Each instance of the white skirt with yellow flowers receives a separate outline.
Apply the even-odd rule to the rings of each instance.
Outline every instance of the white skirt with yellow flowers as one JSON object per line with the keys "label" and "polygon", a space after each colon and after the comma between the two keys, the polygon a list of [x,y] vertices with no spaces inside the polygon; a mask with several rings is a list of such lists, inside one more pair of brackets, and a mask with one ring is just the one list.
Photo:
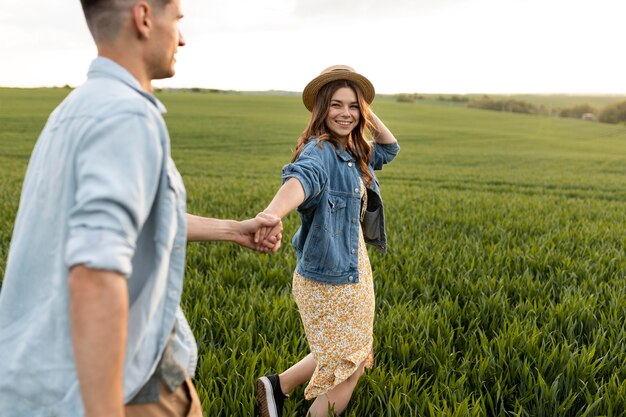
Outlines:
{"label": "white skirt with yellow flowers", "polygon": [[373,366],[373,326],[375,302],[371,267],[362,232],[359,228],[359,282],[355,284],[326,284],[305,278],[295,272],[293,278],[293,287],[292,292],[299,309],[309,346],[317,365],[310,381],[305,390],[305,399],[311,399],[328,392],[351,376],[364,361],[366,369]]}

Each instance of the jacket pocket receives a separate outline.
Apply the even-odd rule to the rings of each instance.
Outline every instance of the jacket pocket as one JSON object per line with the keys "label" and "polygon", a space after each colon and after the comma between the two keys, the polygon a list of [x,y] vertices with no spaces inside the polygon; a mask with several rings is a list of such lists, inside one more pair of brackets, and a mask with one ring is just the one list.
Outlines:
{"label": "jacket pocket", "polygon": [[326,213],[324,224],[325,230],[333,237],[341,235],[346,227],[347,226],[348,218],[346,207],[347,207],[347,200],[345,197],[334,195],[329,195],[328,200],[328,209]]}
{"label": "jacket pocket", "polygon": [[346,207],[347,203],[345,198],[338,196],[330,195],[328,201],[329,208],[331,213],[334,213]]}

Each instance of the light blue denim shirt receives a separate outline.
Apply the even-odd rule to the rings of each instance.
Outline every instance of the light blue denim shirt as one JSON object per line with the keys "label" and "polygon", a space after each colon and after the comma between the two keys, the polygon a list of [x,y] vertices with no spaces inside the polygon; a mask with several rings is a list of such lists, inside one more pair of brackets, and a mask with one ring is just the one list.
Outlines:
{"label": "light blue denim shirt", "polygon": [[192,377],[197,362],[197,346],[180,307],[186,242],[185,191],[181,178],[170,156],[169,135],[162,116],[166,109],[155,97],[142,90],[137,80],[121,66],[105,58],[97,58],[91,64],[86,83],[71,93],[52,113],[34,148],[25,178],[0,296],[0,417],[79,416],[84,415],[73,357],[68,309],[68,273],[70,267],[81,263],[90,268],[115,271],[127,277],[129,297],[129,320],[123,379],[125,400],[129,401],[154,372],[175,324],[174,357]]}
{"label": "light blue denim shirt", "polygon": [[346,151],[335,147],[329,142],[320,142],[315,138],[307,143],[296,161],[283,167],[282,174],[283,183],[290,178],[297,178],[303,187],[305,199],[298,209],[301,220],[301,225],[292,240],[297,256],[297,272],[304,277],[320,282],[332,284],[347,284],[359,282],[358,269],[358,249],[359,237],[358,230],[362,226],[365,241],[373,245],[383,252],[386,252],[386,239],[384,227],[384,211],[378,183],[374,170],[379,170],[394,159],[400,148],[397,143],[381,145],[372,142],[372,155],[368,167],[373,179],[367,190],[368,204],[363,223],[360,222],[361,198],[360,180],[362,176],[352,156]]}

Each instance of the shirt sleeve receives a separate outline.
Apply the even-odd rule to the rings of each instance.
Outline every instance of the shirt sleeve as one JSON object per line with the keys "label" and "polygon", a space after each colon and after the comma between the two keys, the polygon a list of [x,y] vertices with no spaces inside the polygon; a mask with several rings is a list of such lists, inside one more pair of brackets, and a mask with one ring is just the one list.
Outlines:
{"label": "shirt sleeve", "polygon": [[[291,178],[295,178],[299,180],[304,190],[305,198],[299,207],[301,209],[309,208],[314,206],[318,203],[323,191],[327,187],[328,179],[327,171],[324,167],[321,156],[321,152],[316,143],[311,142],[305,148],[295,162],[285,165],[282,170],[282,179],[283,183]],[[330,146],[325,144],[321,146]]]}
{"label": "shirt sleeve", "polygon": [[370,164],[374,170],[381,170],[384,164],[386,164],[392,161],[400,150],[398,143],[396,142],[389,144],[379,144],[373,141],[373,149],[372,156]]}
{"label": "shirt sleeve", "polygon": [[128,114],[96,122],[81,141],[74,160],[76,188],[75,201],[69,215],[69,231],[65,251],[65,263],[68,268],[81,263],[90,268],[115,271],[127,277],[132,273],[131,263],[139,233],[149,214],[157,191],[163,158],[163,150],[159,140],[158,126],[145,115]]}

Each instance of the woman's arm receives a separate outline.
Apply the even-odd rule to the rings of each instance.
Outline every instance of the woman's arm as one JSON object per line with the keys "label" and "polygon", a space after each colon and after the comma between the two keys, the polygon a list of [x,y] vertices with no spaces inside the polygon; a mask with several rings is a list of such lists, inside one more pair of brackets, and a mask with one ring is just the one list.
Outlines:
{"label": "woman's arm", "polygon": [[286,181],[278,191],[264,212],[275,216],[279,218],[283,217],[303,203],[305,198],[305,194],[302,185],[298,179],[293,177]]}
{"label": "woman's arm", "polygon": [[387,127],[374,112],[370,109],[370,117],[371,121],[375,128],[377,132],[373,137],[374,141],[379,144],[389,144],[398,143],[395,137]]}
{"label": "woman's arm", "polygon": [[[300,181],[296,177],[291,177],[281,186],[268,206],[261,214],[265,213],[280,219],[302,204],[305,199],[305,194],[304,189]],[[268,238],[267,237],[275,234],[275,227],[265,227],[258,230],[255,235],[255,241],[260,241]]]}

